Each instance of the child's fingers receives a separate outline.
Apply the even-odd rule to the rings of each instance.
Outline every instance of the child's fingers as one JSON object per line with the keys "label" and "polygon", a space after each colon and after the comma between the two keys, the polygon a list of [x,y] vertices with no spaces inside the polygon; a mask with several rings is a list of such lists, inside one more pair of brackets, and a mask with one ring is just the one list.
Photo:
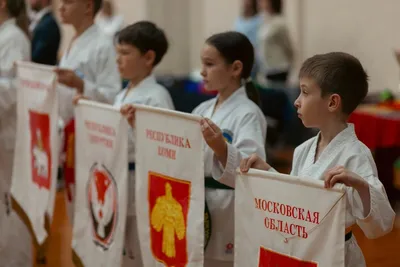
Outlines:
{"label": "child's fingers", "polygon": [[213,123],[210,119],[206,118],[205,120],[208,125],[213,132],[217,133],[219,129],[218,126]]}
{"label": "child's fingers", "polygon": [[209,124],[204,120],[202,120],[201,123],[201,128],[203,136],[206,140],[213,137],[214,132],[212,130]]}
{"label": "child's fingers", "polygon": [[246,172],[251,168],[252,168],[254,164],[255,164],[258,159],[258,156],[254,154],[252,154],[249,158],[247,162],[246,163],[245,168]]}
{"label": "child's fingers", "polygon": [[326,173],[324,177],[324,182],[325,188],[331,188],[331,181],[333,178],[333,177],[342,173],[342,170],[339,168],[334,168],[326,172]]}
{"label": "child's fingers", "polygon": [[78,104],[79,100],[83,99],[86,100],[90,99],[81,94],[78,94],[74,96],[73,100],[73,104],[76,105]]}
{"label": "child's fingers", "polygon": [[342,172],[340,173],[335,175],[330,179],[329,188],[331,188],[337,183],[344,183],[345,185],[345,181],[344,181],[346,177],[346,174]]}
{"label": "child's fingers", "polygon": [[246,159],[241,160],[240,164],[240,168],[241,172],[247,172],[248,170],[247,165],[247,161],[248,163],[249,158],[244,158]]}
{"label": "child's fingers", "polygon": [[132,105],[128,104],[127,104],[123,106],[122,106],[120,110],[121,113],[125,116],[126,116],[130,113],[134,113],[134,107]]}

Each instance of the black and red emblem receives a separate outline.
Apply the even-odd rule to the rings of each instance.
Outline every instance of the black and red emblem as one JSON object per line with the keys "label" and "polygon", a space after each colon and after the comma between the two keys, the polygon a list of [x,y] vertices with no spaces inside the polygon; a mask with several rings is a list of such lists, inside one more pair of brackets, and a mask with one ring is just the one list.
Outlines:
{"label": "black and red emblem", "polygon": [[102,164],[94,163],[90,170],[87,187],[87,191],[90,214],[92,225],[93,241],[104,250],[107,250],[113,242],[118,218],[118,191],[116,182],[110,171]]}

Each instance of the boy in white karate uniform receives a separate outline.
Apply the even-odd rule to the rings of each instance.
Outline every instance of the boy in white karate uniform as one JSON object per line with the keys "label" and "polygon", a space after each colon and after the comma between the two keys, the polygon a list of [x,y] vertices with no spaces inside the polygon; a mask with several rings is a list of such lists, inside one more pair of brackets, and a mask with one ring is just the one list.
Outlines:
{"label": "boy in white karate uniform", "polygon": [[73,110],[72,99],[75,94],[82,94],[93,100],[108,103],[112,103],[116,95],[120,92],[122,85],[122,81],[118,72],[116,61],[116,55],[112,37],[108,36],[94,23],[95,17],[102,5],[103,0],[61,0],[60,15],[63,24],[71,25],[75,31],[75,35],[64,54],[56,71],[58,75],[58,81],[62,86],[58,87],[61,99],[60,104],[60,115],[66,125],[73,115]]}
{"label": "boy in white karate uniform", "polygon": [[[175,109],[170,95],[166,88],[157,83],[152,71],[161,61],[168,49],[168,41],[163,31],[153,23],[148,21],[139,21],[121,30],[116,36],[117,46],[117,62],[120,73],[123,78],[130,81],[127,87],[118,94],[114,101],[114,106],[117,107],[128,104],[139,104],[168,109]],[[122,266],[142,267],[143,265],[141,258],[136,222],[135,203],[135,168],[134,157],[135,153],[133,129],[131,128],[129,134],[130,139],[128,143],[129,175],[128,205],[124,257]],[[78,96],[75,100],[82,98]]]}
{"label": "boy in white karate uniform", "polygon": [[[166,88],[157,83],[152,71],[160,62],[168,50],[168,42],[164,32],[153,23],[148,21],[140,21],[123,29],[118,33],[117,38],[118,67],[123,78],[130,81],[127,87],[115,99],[114,106],[121,107],[125,104],[141,104],[156,107],[170,109],[175,109],[170,95]],[[135,168],[134,162],[135,160],[134,135],[131,127],[130,136],[131,140],[129,143],[129,183],[127,220],[126,229],[125,250],[123,262],[123,266],[142,267],[143,265],[141,257],[136,221],[135,202]]]}
{"label": "boy in white karate uniform", "polygon": [[[291,175],[326,181],[324,186],[329,189],[337,183],[343,183],[346,187],[347,194],[345,252],[345,267],[362,267],[366,266],[362,252],[351,232],[351,228],[355,223],[360,227],[368,238],[378,238],[390,232],[393,226],[395,214],[389,203],[384,187],[378,178],[377,169],[370,151],[366,146],[357,139],[353,125],[347,123],[347,119],[368,93],[368,77],[361,64],[356,58],[346,53],[335,52],[311,57],[304,62],[299,74],[301,92],[295,103],[300,118],[306,127],[318,128],[320,132],[317,136],[307,141],[295,149]],[[241,171],[246,172],[251,168],[274,171],[274,169],[255,154],[241,162]]]}
{"label": "boy in white karate uniform", "polygon": [[[75,35],[64,54],[56,71],[58,78],[59,107],[60,125],[62,129],[71,122],[74,114],[73,109],[73,99],[77,94],[85,96],[96,101],[107,103],[113,103],[115,97],[120,91],[122,87],[122,80],[118,72],[118,68],[116,62],[116,53],[112,38],[105,35],[101,29],[94,22],[95,16],[101,8],[103,0],[62,0],[60,7],[60,15],[62,23],[73,27]],[[73,205],[68,200],[67,207],[70,221],[73,223]],[[63,139],[59,144],[64,144]],[[64,151],[61,151],[61,159]],[[61,133],[60,139],[64,138]]]}

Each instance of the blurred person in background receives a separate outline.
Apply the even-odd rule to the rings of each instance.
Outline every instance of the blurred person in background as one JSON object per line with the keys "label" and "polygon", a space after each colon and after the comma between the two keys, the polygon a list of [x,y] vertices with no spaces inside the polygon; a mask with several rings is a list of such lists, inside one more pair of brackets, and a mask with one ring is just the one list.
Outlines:
{"label": "blurred person in background", "polygon": [[115,13],[115,8],[114,4],[111,0],[107,0],[103,2],[102,10],[99,13],[96,18],[96,24],[108,35],[114,37],[116,33],[122,29],[124,23],[124,19],[122,15],[119,15]]}
{"label": "blurred person in background", "polygon": [[255,60],[251,75],[254,79],[258,70],[258,61],[257,54],[258,56],[257,41],[257,35],[260,27],[263,22],[262,16],[258,13],[258,0],[242,0],[242,12],[240,16],[236,20],[234,26],[234,30],[239,32],[245,35],[249,39],[253,46],[255,51]]}
{"label": "blurred person in background", "polygon": [[10,193],[16,131],[16,89],[13,85],[15,75],[14,70],[14,63],[21,60],[26,61],[30,61],[30,46],[26,5],[24,0],[0,0],[0,267],[24,267],[32,265],[32,242],[30,234],[27,227],[19,217],[16,212],[12,211]]}
{"label": "blurred person in background", "polygon": [[261,74],[265,78],[270,82],[286,84],[290,71],[290,70],[294,63],[294,54],[292,44],[289,35],[289,31],[284,17],[282,13],[283,9],[282,0],[258,0],[259,9],[262,12],[263,22],[258,33],[258,44]]}
{"label": "blurred person in background", "polygon": [[257,40],[257,35],[259,28],[263,21],[261,17],[258,12],[258,0],[242,0],[242,12],[240,16],[235,20],[234,30],[244,34],[250,41],[256,48]]}
{"label": "blurred person in background", "polygon": [[31,9],[35,12],[34,19],[31,23],[30,27],[32,34],[32,62],[48,65],[56,65],[58,61],[58,51],[60,46],[61,36],[60,29],[51,8],[52,0],[30,0]]}

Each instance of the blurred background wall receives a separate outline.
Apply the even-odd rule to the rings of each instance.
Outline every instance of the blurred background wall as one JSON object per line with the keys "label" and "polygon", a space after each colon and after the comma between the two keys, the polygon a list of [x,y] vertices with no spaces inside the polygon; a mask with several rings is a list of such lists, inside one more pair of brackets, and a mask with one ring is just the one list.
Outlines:
{"label": "blurred background wall", "polygon": [[[400,92],[397,88],[400,80],[400,72],[394,56],[393,50],[400,47],[400,36],[398,29],[400,22],[400,0],[387,0],[383,1],[369,0],[286,0],[285,7],[285,13],[296,52],[296,66],[298,67],[304,59],[317,53],[333,51],[343,51],[352,53],[361,60],[371,77],[371,91],[380,91],[387,87]],[[239,14],[241,0],[114,0],[117,12],[123,15],[127,24],[140,20],[147,19],[155,22],[167,31],[171,46],[168,54],[157,69],[157,73],[168,74],[185,74],[199,67],[199,53],[205,39],[212,33],[232,29],[234,21]],[[63,26],[64,31],[62,51],[71,39],[71,29]],[[292,81],[296,82],[297,69],[292,74]],[[55,0],[55,9],[59,4],[59,0]]]}

